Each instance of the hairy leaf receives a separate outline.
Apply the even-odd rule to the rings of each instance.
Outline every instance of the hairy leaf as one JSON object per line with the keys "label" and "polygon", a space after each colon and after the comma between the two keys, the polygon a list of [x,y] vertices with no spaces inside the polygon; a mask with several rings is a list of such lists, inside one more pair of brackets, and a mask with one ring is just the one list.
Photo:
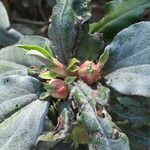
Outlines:
{"label": "hairy leaf", "polygon": [[40,58],[42,57],[35,58],[32,56],[30,56],[26,55],[26,51],[21,48],[19,48],[16,46],[19,45],[25,45],[23,44],[30,45],[35,45],[40,46],[40,47],[48,50],[49,46],[51,49],[52,45],[51,47],[51,42],[47,39],[42,37],[36,36],[26,36],[22,38],[21,38],[17,45],[12,46],[6,47],[1,49],[0,54],[0,59],[9,61],[17,63],[23,65],[28,66],[28,67],[32,65],[39,66],[46,64],[46,65],[50,65],[51,63],[50,61]]}
{"label": "hairy leaf", "polygon": [[27,74],[27,68],[21,65],[11,62],[0,60],[0,78],[3,74],[3,76],[6,76],[8,72],[8,74],[14,74],[12,73],[16,71],[17,72],[18,71],[17,75],[18,73],[19,75],[19,70],[21,74],[22,72],[24,76],[25,75]]}
{"label": "hairy leaf", "polygon": [[18,42],[20,38],[24,37],[23,36],[22,34],[12,28],[8,30],[0,28],[0,45],[6,46],[14,44]]}
{"label": "hairy leaf", "polygon": [[10,24],[7,12],[2,2],[0,0],[0,16],[1,14],[0,19],[0,28],[5,29],[9,28],[10,26]]}
{"label": "hairy leaf", "polygon": [[21,38],[18,43],[18,45],[26,45],[31,46],[35,45],[42,48],[48,50],[51,55],[51,49],[53,49],[53,46],[51,41],[44,37],[39,36],[35,36],[33,35],[31,36],[24,36],[24,38]]}
{"label": "hairy leaf", "polygon": [[[27,76],[27,72],[25,72],[25,67],[17,65],[15,67],[15,63],[8,62],[4,61],[0,61],[2,62],[0,65],[1,70],[0,79],[0,93],[1,97],[0,98],[0,145],[1,149],[14,150],[30,149],[35,143],[37,138],[42,131],[43,129],[44,122],[44,118],[46,114],[48,106],[48,103],[37,100],[40,93],[41,86],[40,82],[36,79],[32,77]],[[7,63],[8,68],[7,66],[4,70],[4,68]],[[3,63],[5,62],[6,64]]]}
{"label": "hairy leaf", "polygon": [[106,4],[106,15],[97,23],[95,23],[91,24],[90,34],[91,33],[100,32],[104,33],[104,36],[109,39],[113,37],[116,33],[120,31],[124,28],[128,26],[133,23],[134,23],[135,19],[136,19],[143,13],[145,9],[150,7],[150,1],[148,0],[133,0],[131,3],[131,0],[114,0]]}
{"label": "hairy leaf", "polygon": [[106,50],[109,50],[110,54],[109,60],[105,67],[105,72],[110,72],[114,70],[119,69],[123,67],[138,65],[145,64],[150,64],[150,42],[149,38],[150,34],[150,22],[141,22],[131,26],[126,29],[125,29],[119,33],[118,34],[111,43],[111,44],[106,47]]}
{"label": "hairy leaf", "polygon": [[90,19],[91,15],[91,11],[92,9],[91,4],[91,0],[74,0],[73,7],[73,8],[77,14],[78,19],[81,20],[86,21]]}
{"label": "hairy leaf", "polygon": [[[6,120],[1,123],[0,126],[0,144],[1,150],[20,150],[24,149],[29,150],[33,147],[35,143],[37,138],[43,130],[44,118],[46,114],[47,104],[47,102],[42,102],[37,100],[35,101],[21,109],[15,113],[10,117]],[[20,102],[22,100],[21,96],[20,98]]]}
{"label": "hairy leaf", "polygon": [[52,147],[59,142],[65,138],[68,134],[69,130],[72,126],[72,122],[73,116],[72,117],[73,113],[72,110],[70,106],[70,102],[64,101],[66,102],[60,102],[57,108],[59,113],[58,122],[57,127],[56,125],[55,131],[48,132],[47,134],[44,134],[39,137],[37,142],[42,141],[47,141],[51,143],[50,147]]}
{"label": "hairy leaf", "polygon": [[140,65],[127,67],[125,68],[119,69],[107,75],[105,78],[107,81],[106,83],[107,85],[112,87],[113,88],[117,91],[123,94],[130,95],[138,95],[148,97],[150,97],[150,65],[148,64],[144,64],[146,65]]}
{"label": "hairy leaf", "polygon": [[112,102],[110,106],[110,110],[117,116],[117,120],[121,121],[122,120],[128,120],[129,124],[130,122],[130,127],[139,127],[143,125],[147,125],[148,124],[150,120],[150,115],[149,117],[150,111],[149,109],[150,105],[150,99],[148,98],[149,99],[139,97],[135,97],[133,98],[125,96],[116,96],[116,100]]}
{"label": "hairy leaf", "polygon": [[[123,150],[127,150],[131,149],[129,147],[128,139],[125,134],[124,134],[118,130],[117,126],[111,121],[111,118],[104,108],[98,109],[97,110],[96,103],[96,102],[98,98],[96,95],[97,91],[92,90],[91,88],[84,83],[82,82],[77,82],[76,86],[73,89],[73,94],[74,92],[76,102],[80,110],[80,115],[79,113],[78,119],[81,124],[88,132],[89,137],[88,141],[89,149],[92,150],[94,149],[111,150],[115,149],[114,150],[118,149]],[[103,114],[103,117],[99,115],[100,113]]]}
{"label": "hairy leaf", "polygon": [[66,63],[68,62],[69,56],[71,53],[71,51],[74,47],[76,39],[76,35],[77,35],[76,31],[76,27],[75,20],[76,22],[75,13],[73,9],[73,0],[57,0],[57,2],[54,8],[53,7],[52,19],[51,17],[52,22],[49,27],[49,36],[50,40],[54,43],[54,54],[58,56],[60,60]]}
{"label": "hairy leaf", "polygon": [[76,57],[82,62],[84,62],[86,60],[93,60],[97,59],[102,52],[102,49],[104,45],[102,38],[102,36],[101,35],[97,33],[93,34],[89,34],[88,31],[89,33],[89,28],[87,24],[85,23],[79,31],[78,40],[78,51],[76,53]]}

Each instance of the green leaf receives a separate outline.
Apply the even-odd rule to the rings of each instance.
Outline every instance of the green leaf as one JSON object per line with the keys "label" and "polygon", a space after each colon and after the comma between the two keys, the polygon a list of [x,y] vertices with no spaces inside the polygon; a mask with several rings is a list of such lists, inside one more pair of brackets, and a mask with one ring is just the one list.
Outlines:
{"label": "green leaf", "polygon": [[35,57],[45,59],[45,61],[49,61],[48,60],[50,61],[47,57],[40,52],[39,52],[35,50],[31,50],[27,52],[26,55],[35,56]]}
{"label": "green leaf", "polygon": [[[51,55],[51,50],[53,50],[53,45],[51,41],[44,37],[32,35],[28,36],[25,36],[19,40],[18,45],[35,45],[47,50]],[[49,50],[50,48],[50,52]]]}
{"label": "green leaf", "polygon": [[10,24],[7,12],[2,2],[0,0],[0,15],[1,13],[0,20],[0,28],[5,29],[9,28],[10,26]]}
{"label": "green leaf", "polygon": [[69,55],[71,54],[71,50],[74,48],[76,40],[77,33],[76,28],[76,23],[75,25],[76,18],[75,13],[73,9],[73,0],[57,0],[57,2],[54,8],[53,7],[52,18],[51,16],[52,23],[50,24],[48,34],[50,39],[54,44],[54,54],[58,56],[59,59],[63,62],[67,63],[69,59]]}
{"label": "green leaf", "polygon": [[76,77],[69,76],[65,79],[65,83],[69,85],[74,82],[74,79],[75,81]]}
{"label": "green leaf", "polygon": [[27,72],[27,68],[26,67],[12,62],[0,60],[0,78],[3,74],[4,77],[7,73],[11,75],[12,74],[14,73],[12,72],[19,72],[17,73],[18,75],[20,71],[20,74],[25,75]]}
{"label": "green leaf", "polygon": [[57,75],[52,69],[51,71],[47,71],[43,73],[42,73],[38,76],[41,77],[43,79],[53,79],[57,77]]}
{"label": "green leaf", "polygon": [[150,126],[146,126],[139,129],[136,129],[134,128],[131,130],[126,129],[125,131],[127,134],[130,140],[131,146],[133,148],[139,149],[140,146],[140,149],[145,150],[147,150],[150,146]]}
{"label": "green leaf", "polygon": [[[8,63],[9,68],[7,68],[6,72],[1,72],[0,77],[0,132],[0,145],[1,149],[5,149],[9,150],[16,149],[24,149],[28,150],[32,148],[34,145],[37,138],[41,133],[43,129],[44,124],[44,120],[48,107],[48,103],[46,102],[42,102],[38,100],[38,97],[40,93],[41,86],[40,82],[36,79],[32,77],[27,76],[27,71],[26,74],[23,66],[21,70],[20,71],[21,66],[17,65],[16,64],[16,68],[15,68],[13,63]],[[1,68],[4,64],[0,64]],[[18,68],[19,70],[19,75],[18,72]],[[32,132],[32,137],[31,135]]]}
{"label": "green leaf", "polygon": [[45,92],[44,92],[40,95],[39,99],[42,100],[44,100],[51,95],[49,94],[51,93]]}
{"label": "green leaf", "polygon": [[150,125],[143,126],[141,127],[131,128],[130,124],[126,123],[122,123],[124,124],[121,124],[121,127],[124,132],[126,132],[127,136],[129,137],[131,148],[135,150],[140,150],[138,149],[147,150],[150,146]]}
{"label": "green leaf", "polygon": [[14,29],[12,28],[7,30],[5,29],[0,28],[0,45],[4,46],[13,45],[11,44],[16,44],[19,40],[19,39],[23,37],[23,35]]}
{"label": "green leaf", "polygon": [[72,143],[72,147],[73,146],[77,149],[79,146],[79,144],[87,144],[88,138],[88,134],[85,128],[84,128],[79,124],[75,124],[72,130],[70,135],[66,138],[64,142],[67,143]]}
{"label": "green leaf", "polygon": [[[91,150],[95,148],[100,149],[109,150],[107,149],[116,150],[116,149],[123,150],[130,150],[129,143],[127,136],[121,132],[119,132],[118,128],[112,121],[110,116],[107,112],[103,106],[100,106],[103,108],[98,110],[96,106],[96,103],[98,98],[96,92],[97,94],[97,91],[92,89],[87,85],[84,83],[79,81],[73,88],[72,91],[74,95],[75,99],[76,102],[80,111],[80,113],[78,117],[78,120],[85,129],[88,130],[89,139],[88,140],[89,149]],[[98,115],[98,114],[103,114],[103,117]]]}
{"label": "green leaf", "polygon": [[150,65],[148,64],[144,64],[146,65],[140,65],[128,67],[120,69],[117,70],[107,75],[105,78],[107,80],[106,83],[106,84],[114,89],[119,92],[126,95],[137,95],[141,96],[150,97],[150,75],[149,77],[150,71]]}
{"label": "green leaf", "polygon": [[117,116],[117,120],[121,121],[122,120],[128,120],[129,124],[130,122],[130,127],[134,127],[133,128],[142,126],[143,125],[147,125],[149,123],[150,117],[149,115],[150,111],[149,109],[150,105],[150,99],[146,98],[136,97],[132,98],[127,96],[122,96],[118,95],[120,96],[115,96],[113,103],[111,103],[110,110],[111,108],[111,112]]}
{"label": "green leaf", "polygon": [[97,33],[93,34],[89,34],[89,27],[86,22],[79,31],[78,40],[78,46],[77,48],[79,49],[76,54],[76,58],[77,58],[82,62],[86,61],[87,60],[96,60],[102,52],[103,47],[104,45],[104,41],[103,43],[102,37],[101,35]]}
{"label": "green leaf", "polygon": [[119,33],[117,35],[111,43],[104,49],[107,50],[108,50],[110,54],[108,63],[104,66],[105,72],[111,72],[117,69],[119,69],[125,67],[137,65],[146,64],[150,64],[150,47],[149,49],[150,41],[149,39],[150,35],[150,22],[142,22],[132,25],[126,29],[125,29]]}
{"label": "green leaf", "polygon": [[50,59],[51,60],[53,56],[50,54],[52,53],[50,53],[45,49],[39,46],[35,45],[18,45],[19,48],[24,48],[25,50],[29,50],[30,53],[31,50],[35,50],[39,52],[45,56],[46,57]]}
{"label": "green leaf", "polygon": [[107,39],[113,38],[113,37],[115,34],[131,24],[133,24],[135,21],[144,11],[145,10],[150,7],[150,1],[148,0],[133,0],[131,3],[131,0],[125,0],[117,1],[119,0],[114,0],[106,4],[106,14],[99,22],[91,24],[90,29],[90,33],[100,32],[104,33],[104,37],[109,38]]}
{"label": "green leaf", "polygon": [[92,8],[91,4],[91,0],[75,0],[73,4],[73,8],[74,10],[77,14],[78,19],[81,20],[86,21],[90,19],[91,15]]}
{"label": "green leaf", "polygon": [[109,60],[109,52],[106,48],[103,53],[100,57],[99,59],[99,63],[103,65]]}
{"label": "green leaf", "polygon": [[21,38],[19,42],[17,45],[15,45],[7,47],[1,49],[0,54],[0,59],[2,60],[6,60],[8,61],[17,63],[22,65],[27,66],[29,67],[33,65],[34,66],[39,66],[44,65],[44,64],[48,66],[51,65],[51,62],[40,57],[36,58],[33,58],[33,56],[30,56],[26,55],[26,51],[21,49],[22,48],[17,47],[18,44],[20,45],[24,45],[26,41],[27,46],[28,45],[34,45],[32,44],[39,46],[43,48],[48,47],[45,45],[49,45],[50,48],[51,42],[47,39],[42,37],[36,36],[26,36],[22,38]]}
{"label": "green leaf", "polygon": [[67,68],[67,71],[73,72],[77,70],[77,68],[76,64],[79,63],[79,60],[75,59],[77,58],[72,58],[69,62],[69,64]]}
{"label": "green leaf", "polygon": [[110,97],[110,90],[106,87],[104,86],[100,83],[99,82],[97,89],[97,97],[98,97],[96,101],[97,101],[97,103],[103,106],[105,106],[105,105],[108,101]]}
{"label": "green leaf", "polygon": [[51,143],[49,148],[53,147],[53,146],[61,141],[69,134],[69,130],[72,126],[71,122],[73,118],[71,117],[73,117],[73,113],[71,107],[70,107],[71,105],[69,101],[63,101],[65,102],[60,102],[58,106],[57,107],[59,114],[59,118],[58,118],[59,120],[57,125],[57,129],[56,127],[55,131],[52,131],[46,134],[41,135],[38,139],[37,142],[43,141],[47,141]]}

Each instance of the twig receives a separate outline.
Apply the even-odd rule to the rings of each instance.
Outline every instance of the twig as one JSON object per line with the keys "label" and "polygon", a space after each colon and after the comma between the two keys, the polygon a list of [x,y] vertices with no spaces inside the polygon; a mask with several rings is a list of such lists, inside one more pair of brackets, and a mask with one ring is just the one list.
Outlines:
{"label": "twig", "polygon": [[13,18],[12,21],[14,22],[21,23],[32,24],[38,26],[43,26],[48,24],[48,22],[36,21],[34,21],[26,19],[17,18]]}

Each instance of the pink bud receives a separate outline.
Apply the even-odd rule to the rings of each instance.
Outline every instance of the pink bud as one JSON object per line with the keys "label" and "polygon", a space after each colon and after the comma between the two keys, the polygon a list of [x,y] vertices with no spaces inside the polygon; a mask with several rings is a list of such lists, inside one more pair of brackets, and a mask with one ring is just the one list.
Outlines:
{"label": "pink bud", "polygon": [[53,65],[55,66],[51,67],[52,71],[53,69],[55,73],[56,72],[59,77],[66,78],[67,77],[66,66],[59,62],[57,59],[53,58]]}
{"label": "pink bud", "polygon": [[98,65],[97,65],[92,61],[86,61],[79,67],[78,72],[79,78],[83,80],[83,81],[89,85],[90,85],[95,82],[100,78],[100,69]]}
{"label": "pink bud", "polygon": [[55,98],[62,99],[63,99],[67,98],[69,93],[68,88],[64,81],[59,79],[53,79],[49,81],[49,86],[50,84],[52,88],[49,90],[51,91],[49,91],[51,96]]}

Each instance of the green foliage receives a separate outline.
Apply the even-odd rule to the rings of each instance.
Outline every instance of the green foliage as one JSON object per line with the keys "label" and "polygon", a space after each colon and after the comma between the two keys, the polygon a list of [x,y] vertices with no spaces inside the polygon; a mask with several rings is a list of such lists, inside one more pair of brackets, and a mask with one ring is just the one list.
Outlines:
{"label": "green foliage", "polygon": [[104,50],[103,54],[100,56],[99,61],[100,64],[103,65],[109,60],[109,52],[106,48],[106,50]]}
{"label": "green foliage", "polygon": [[[1,94],[0,101],[0,145],[1,149],[5,149],[9,150],[16,149],[21,150],[22,148],[24,149],[28,149],[32,147],[35,143],[35,141],[41,132],[42,132],[44,123],[44,118],[47,112],[48,104],[47,102],[39,102],[38,97],[40,92],[41,86],[40,82],[36,79],[32,77],[27,76],[27,72],[25,73],[24,67],[18,66],[14,67],[14,64],[8,62],[9,66],[10,67],[4,70],[3,69],[3,64],[4,63],[0,64],[1,68],[0,81],[0,96]],[[5,62],[5,66],[7,64],[6,60]],[[32,136],[29,135],[32,133]],[[37,110],[36,112],[35,114],[35,110]]]}
{"label": "green foliage", "polygon": [[54,131],[49,132],[40,136],[39,137],[37,141],[38,142],[43,141],[47,141],[51,143],[52,144],[48,147],[50,148],[54,146],[54,144],[56,144],[64,139],[65,139],[65,137],[69,134],[69,130],[72,126],[72,122],[71,124],[73,118],[73,114],[72,110],[70,106],[70,102],[66,102],[68,101],[64,102],[60,102],[58,106],[57,105],[57,109],[59,114],[58,122],[57,126]]}
{"label": "green foliage", "polygon": [[72,49],[74,48],[76,37],[77,34],[75,21],[76,21],[75,13],[73,9],[73,0],[57,0],[57,2],[54,8],[53,7],[52,19],[51,17],[52,23],[49,27],[49,31],[48,34],[50,39],[54,44],[54,54],[60,57],[59,58],[59,59],[66,63],[67,63]]}
{"label": "green foliage", "polygon": [[117,70],[112,73],[111,73],[105,77],[107,81],[106,84],[110,86],[116,90],[117,91],[123,94],[130,95],[137,95],[141,96],[150,97],[150,91],[149,93],[150,85],[150,75],[149,77],[150,71],[150,65],[148,64],[144,64],[146,65],[140,65],[128,67],[120,69]]}
{"label": "green foliage", "polygon": [[57,75],[52,69],[51,71],[47,71],[39,74],[39,77],[43,79],[53,79],[57,77]]}
{"label": "green foliage", "polygon": [[104,49],[107,49],[110,53],[110,55],[109,60],[105,67],[106,72],[111,72],[117,69],[123,68],[124,67],[140,65],[145,64],[150,64],[150,50],[149,48],[150,42],[149,38],[150,34],[150,22],[142,22],[132,25],[126,29],[125,29],[117,34],[113,41]]}
{"label": "green foliage", "polygon": [[[106,7],[107,12],[103,19],[97,23],[91,25],[89,30],[89,20],[91,16],[91,0],[57,0],[56,4],[53,9],[51,20],[48,33],[49,39],[38,36],[24,36],[12,29],[6,30],[10,25],[6,10],[0,1],[0,14],[4,14],[0,19],[0,44],[5,45],[16,44],[11,46],[2,48],[0,52],[0,145],[1,149],[14,150],[28,150],[34,147],[36,143],[40,148],[40,144],[46,142],[48,149],[57,147],[61,143],[62,149],[75,149],[61,142],[69,142],[76,148],[82,144],[88,145],[89,150],[97,149],[106,150],[130,150],[129,141],[133,149],[146,149],[150,146],[149,141],[150,137],[149,130],[150,116],[149,118],[150,96],[150,53],[149,48],[150,26],[150,22],[143,22],[135,24],[117,34],[113,41],[102,51],[104,45],[103,36],[96,31],[104,33],[104,38],[110,39],[119,31],[133,22],[146,8],[150,7],[150,0],[135,0],[131,1],[127,0],[115,0],[108,3]],[[74,73],[78,72],[78,65],[80,65],[87,60],[92,60],[94,63],[99,61],[101,68],[99,83],[95,83],[90,86],[80,80]],[[67,96],[62,100],[55,97],[51,98],[54,85],[48,84],[52,81],[51,79],[59,80],[66,85]],[[58,83],[58,92],[62,93],[63,90]],[[36,75],[37,79],[31,77],[29,73]],[[46,130],[43,130],[44,124],[44,119],[46,119],[45,126]],[[57,68],[52,68],[52,63]],[[115,125],[117,124],[122,130],[122,131]],[[58,76],[59,73],[64,75]],[[111,89],[107,89],[108,85]],[[109,115],[112,114],[113,119]]]}
{"label": "green foliage", "polygon": [[52,60],[52,56],[53,58],[51,50],[50,51],[49,49],[50,53],[45,49],[39,46],[33,45],[20,45],[17,47],[22,48],[24,48],[26,50],[30,52],[30,51],[35,50],[44,55],[45,57],[50,59],[51,60]]}
{"label": "green foliage", "polygon": [[65,83],[69,85],[73,83],[76,78],[77,77],[73,77],[69,76],[65,79]]}
{"label": "green foliage", "polygon": [[79,60],[75,59],[77,58],[72,58],[69,62],[68,64],[67,71],[72,72],[78,71],[77,70],[77,65],[75,64],[79,63]]}
{"label": "green foliage", "polygon": [[[77,82],[77,83],[73,90],[75,97],[76,102],[79,107],[80,111],[80,113],[78,117],[78,119],[81,124],[88,132],[89,139],[88,140],[89,149],[92,150],[95,148],[105,150],[111,149],[112,150],[120,149],[121,150],[127,150],[131,149],[129,147],[128,139],[121,131],[120,133],[117,127],[111,120],[111,118],[104,108],[103,108],[101,104],[101,107],[96,107],[97,103],[97,99],[99,99],[97,91],[95,91],[93,90],[84,83],[80,82]],[[116,133],[115,131],[116,129]]]}
{"label": "green foliage", "polygon": [[86,22],[85,24],[83,24],[81,29],[79,31],[78,40],[78,44],[77,42],[78,46],[77,49],[80,49],[77,52],[76,56],[80,61],[84,62],[86,60],[93,60],[97,59],[102,51],[104,44],[102,37],[99,33],[91,34],[89,32],[89,24],[88,26]]}
{"label": "green foliage", "polygon": [[120,0],[122,1],[116,0],[114,0],[106,4],[106,14],[99,22],[91,24],[90,27],[90,33],[100,32],[104,33],[104,37],[108,39],[110,39],[114,37],[114,35],[126,27],[135,22],[135,18],[136,19],[143,13],[145,9],[150,7],[150,1],[148,0],[132,0],[134,1],[128,0]]}
{"label": "green foliage", "polygon": [[26,36],[22,38],[21,38],[19,42],[18,41],[18,44],[10,46],[8,47],[2,48],[0,52],[0,59],[5,60],[12,62],[13,62],[30,67],[30,66],[34,65],[35,66],[40,66],[45,64],[49,66],[51,64],[50,61],[45,60],[40,57],[38,59],[28,55],[27,57],[26,55],[26,51],[21,48],[16,47],[18,46],[19,43],[19,45],[24,45],[26,42],[26,45],[36,45],[46,49],[47,45],[51,47],[51,42],[47,39],[42,37],[36,36]]}

